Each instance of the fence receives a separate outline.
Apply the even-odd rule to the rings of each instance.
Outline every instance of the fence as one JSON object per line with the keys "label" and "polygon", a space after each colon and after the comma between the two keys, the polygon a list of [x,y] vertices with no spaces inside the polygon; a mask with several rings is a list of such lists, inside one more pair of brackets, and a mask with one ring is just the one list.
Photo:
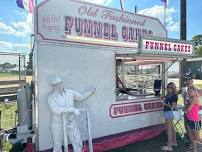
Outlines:
{"label": "fence", "polygon": [[17,123],[17,101],[16,103],[17,97],[17,90],[19,89],[19,85],[22,83],[25,83],[25,80],[20,80],[22,81],[16,80],[4,80],[0,81],[0,129],[4,129],[5,130],[10,129],[16,127]]}
{"label": "fence", "polygon": [[26,82],[26,56],[22,54],[18,53],[1,53],[0,51],[0,129],[8,130],[13,128],[16,127],[17,123],[17,101],[16,103],[17,97],[17,91],[19,88],[20,84]]}

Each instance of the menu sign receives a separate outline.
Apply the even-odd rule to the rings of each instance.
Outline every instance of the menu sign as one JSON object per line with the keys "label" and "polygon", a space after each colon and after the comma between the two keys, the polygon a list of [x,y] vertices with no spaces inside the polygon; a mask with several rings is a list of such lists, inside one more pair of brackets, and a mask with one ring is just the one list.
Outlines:
{"label": "menu sign", "polygon": [[166,55],[178,57],[182,57],[184,58],[188,57],[193,56],[194,52],[194,47],[192,43],[193,42],[186,41],[182,41],[174,39],[168,39],[153,37],[142,37],[144,38],[140,39],[139,48],[139,53],[142,54],[160,55]]}

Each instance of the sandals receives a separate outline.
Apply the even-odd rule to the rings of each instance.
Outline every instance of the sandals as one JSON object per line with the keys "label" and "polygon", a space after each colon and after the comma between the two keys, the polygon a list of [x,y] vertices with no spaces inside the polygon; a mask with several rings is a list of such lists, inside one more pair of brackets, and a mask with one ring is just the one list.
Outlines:
{"label": "sandals", "polygon": [[165,146],[161,147],[161,150],[166,151],[173,151],[173,149],[168,147],[169,146]]}
{"label": "sandals", "polygon": [[176,143],[172,143],[172,146],[177,147],[179,145]]}
{"label": "sandals", "polygon": [[[179,146],[178,145],[177,143],[172,143],[171,145],[175,147]],[[165,144],[168,145],[168,143]]]}

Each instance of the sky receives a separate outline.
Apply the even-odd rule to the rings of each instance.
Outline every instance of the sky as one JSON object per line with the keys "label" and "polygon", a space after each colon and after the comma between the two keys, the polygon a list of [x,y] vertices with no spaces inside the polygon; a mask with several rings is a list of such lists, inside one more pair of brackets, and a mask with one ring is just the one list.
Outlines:
{"label": "sky", "polygon": [[[0,0],[0,52],[21,52],[30,53],[30,36],[32,33],[32,14],[30,14],[25,10],[17,7],[16,0]],[[134,12],[135,5],[137,7],[138,13],[159,18],[163,22],[164,6],[161,0],[124,0],[124,5],[125,11]],[[201,15],[202,0],[187,0],[187,39],[190,40],[194,35],[198,34],[202,34],[202,18],[196,18]],[[179,28],[180,24],[179,19],[179,4],[180,0],[169,0],[167,9],[166,18],[166,27],[168,31],[168,38],[174,38],[179,39],[179,34],[180,30]],[[85,0],[87,1],[114,8],[121,9],[119,0]],[[38,0],[39,2],[43,0]]]}

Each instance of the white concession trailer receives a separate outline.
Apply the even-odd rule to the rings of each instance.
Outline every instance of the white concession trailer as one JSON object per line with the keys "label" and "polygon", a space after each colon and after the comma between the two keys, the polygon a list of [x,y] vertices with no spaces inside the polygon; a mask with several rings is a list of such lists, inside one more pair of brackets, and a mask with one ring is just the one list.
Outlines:
{"label": "white concession trailer", "polygon": [[[83,93],[87,88],[96,87],[96,93],[85,101],[76,103],[75,107],[82,108],[88,108],[90,119],[91,135],[93,139],[93,151],[100,152],[110,150],[115,148],[154,137],[160,134],[164,129],[163,125],[164,121],[162,113],[163,106],[161,104],[162,101],[159,96],[154,94],[156,80],[160,80],[160,91],[162,95],[165,92],[167,63],[174,61],[180,58],[187,58],[193,56],[193,46],[190,42],[171,39],[167,39],[167,32],[165,28],[158,19],[137,14],[130,13],[77,0],[45,0],[35,7],[35,19],[34,23],[35,31],[35,43],[33,63],[34,69],[34,82],[35,84],[33,126],[35,130],[36,138],[33,142],[35,146],[35,151],[52,151],[53,143],[51,132],[51,112],[49,108],[47,100],[51,89],[49,82],[51,76],[56,75],[63,79],[65,88],[75,89]],[[127,92],[124,93],[119,90],[117,84],[117,75],[127,87]],[[121,60],[121,66],[116,64],[116,60]]]}

